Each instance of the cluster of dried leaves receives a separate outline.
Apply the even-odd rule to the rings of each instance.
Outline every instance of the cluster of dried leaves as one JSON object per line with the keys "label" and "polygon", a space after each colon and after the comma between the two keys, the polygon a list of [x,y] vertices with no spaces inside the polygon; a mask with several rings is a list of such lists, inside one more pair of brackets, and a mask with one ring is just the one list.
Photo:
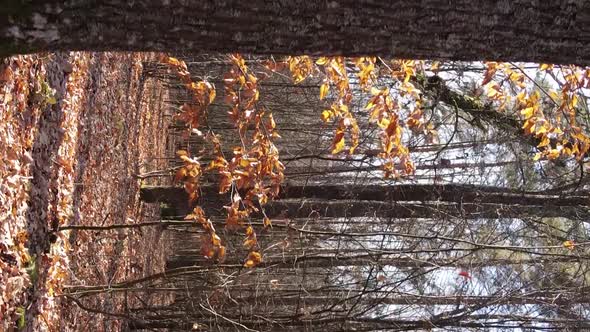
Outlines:
{"label": "cluster of dried leaves", "polygon": [[[2,255],[0,262],[0,320],[2,329],[9,329],[17,317],[19,326],[24,327],[25,321],[34,329],[43,324],[50,326],[59,319],[57,312],[55,296],[59,291],[67,274],[65,268],[68,263],[63,235],[51,236],[48,231],[66,218],[70,212],[68,203],[71,199],[72,175],[70,152],[73,148],[76,133],[69,123],[76,114],[50,115],[51,119],[56,121],[56,130],[52,131],[39,128],[43,112],[50,112],[57,102],[55,92],[51,86],[56,84],[47,73],[46,61],[38,56],[18,56],[7,59],[0,69],[0,152],[4,157],[0,164],[0,220],[2,225],[0,244]],[[70,81],[65,82],[67,101],[75,103],[72,97],[83,85],[73,76]],[[61,142],[61,147],[54,153],[55,159],[42,162],[34,158],[56,148],[56,142]],[[40,187],[31,179],[39,173],[45,174]]]}
{"label": "cluster of dried leaves", "polygon": [[[184,149],[177,152],[184,164],[177,172],[175,180],[183,182],[191,204],[195,202],[199,196],[199,182],[202,172],[216,172],[219,177],[219,194],[230,193],[230,201],[226,208],[228,212],[226,223],[228,229],[237,230],[245,228],[245,237],[244,245],[250,252],[245,261],[245,267],[253,267],[261,262],[262,258],[253,228],[246,226],[252,213],[262,213],[266,227],[271,225],[270,219],[264,216],[264,205],[277,196],[284,177],[283,173],[284,165],[280,162],[278,150],[272,140],[279,137],[276,131],[276,124],[271,113],[266,111],[259,103],[258,78],[251,72],[240,55],[236,54],[228,57],[233,67],[224,75],[225,103],[230,107],[229,116],[236,128],[242,145],[233,147],[233,156],[229,158],[223,154],[221,139],[209,129],[204,138],[215,148],[209,152],[214,158],[204,170],[199,163],[200,156],[192,159]],[[200,127],[206,125],[206,107],[215,99],[215,91],[213,85],[205,81],[193,83],[186,71],[186,63],[175,58],[168,57],[161,60],[173,69],[194,97],[192,103],[183,105],[182,110],[176,117],[187,125],[187,132],[203,136]],[[202,241],[202,253],[209,258],[215,258],[220,261],[224,259],[226,251],[212,224],[205,216],[203,210],[197,206],[185,219],[194,220],[203,226],[207,234]]]}
{"label": "cluster of dried leaves", "polygon": [[[332,154],[354,154],[360,140],[360,130],[351,104],[353,100],[352,79],[359,85],[366,104],[364,111],[381,132],[380,156],[385,178],[412,176],[416,170],[405,141],[412,135],[422,135],[427,143],[438,140],[437,126],[425,119],[425,93],[417,83],[429,75],[437,75],[444,63],[416,60],[385,60],[374,57],[347,58],[341,57],[324,57],[313,59],[307,56],[292,56],[278,62],[273,59],[264,63],[268,72],[256,74],[249,70],[242,56],[235,54],[227,58],[233,67],[224,75],[225,103],[230,107],[229,116],[243,145],[234,147],[231,159],[222,154],[221,139],[209,130],[205,137],[213,146],[214,160],[202,170],[199,160],[201,156],[190,158],[185,150],[177,153],[185,163],[177,175],[177,181],[183,181],[192,203],[198,198],[199,180],[201,173],[216,170],[220,177],[220,193],[231,192],[226,227],[232,229],[246,228],[244,246],[251,250],[244,266],[253,267],[262,261],[254,230],[247,226],[252,213],[261,213],[265,225],[272,225],[264,213],[264,205],[278,196],[284,169],[272,140],[279,137],[272,113],[260,105],[258,82],[275,73],[289,73],[296,85],[313,76],[320,77],[319,100],[329,101],[329,106],[320,113],[322,121],[335,126],[331,149]],[[542,88],[525,70],[513,64],[488,62],[481,85],[487,89],[487,94],[478,103],[492,105],[500,112],[509,112],[521,115],[523,134],[532,136],[539,141],[534,159],[555,159],[559,157],[574,157],[579,161],[585,157],[590,147],[589,138],[576,123],[576,110],[581,90],[590,86],[590,71],[572,66],[558,67],[542,64],[539,70],[551,76],[562,91]],[[185,63],[175,58],[167,57],[161,60],[176,70],[180,79],[195,96],[193,105],[186,104],[177,118],[188,124],[188,132],[203,135],[198,128],[206,123],[207,105],[213,102],[215,95],[214,85],[205,81],[197,83],[192,82]],[[204,216],[204,211],[199,207],[186,218],[198,220],[208,232],[208,237],[203,240],[203,253],[206,257],[224,260],[225,249],[210,222]],[[547,112],[547,102],[553,104]]]}
{"label": "cluster of dried leaves", "polygon": [[[73,123],[78,115],[74,109],[79,106],[78,95],[85,86],[82,76],[70,75],[67,81],[59,81],[49,72],[55,69],[51,66],[61,59],[49,61],[38,56],[18,56],[7,59],[0,70],[0,152],[4,157],[0,165],[0,218],[2,225],[0,244],[2,255],[0,262],[0,313],[3,329],[10,329],[16,317],[19,326],[24,327],[25,323],[34,330],[50,328],[59,320],[56,296],[60,292],[67,274],[68,259],[67,255],[68,245],[64,234],[51,234],[59,225],[64,223],[71,214],[71,205],[73,186],[73,170],[72,166],[78,128]],[[74,56],[69,63],[71,72],[86,64]],[[56,91],[52,87],[61,84],[63,88],[62,101],[58,106]],[[48,131],[48,120],[53,121],[55,127]],[[39,160],[45,156],[52,156],[52,160]],[[60,107],[63,111],[55,112],[55,107]]]}
{"label": "cluster of dried leaves", "polygon": [[[385,178],[412,175],[415,171],[415,166],[409,155],[409,151],[403,140],[404,136],[403,127],[409,128],[414,134],[424,134],[430,143],[437,138],[433,125],[424,121],[423,116],[421,91],[417,89],[411,81],[418,71],[423,72],[430,69],[425,61],[403,60],[393,60],[387,63],[379,58],[382,66],[377,66],[377,57],[364,57],[349,59],[342,57],[322,57],[313,62],[308,56],[288,57],[283,63],[270,63],[267,67],[275,72],[288,67],[295,82],[298,83],[315,74],[324,78],[319,93],[320,100],[331,97],[331,106],[321,112],[322,120],[327,123],[335,122],[336,128],[332,143],[332,154],[345,152],[352,155],[359,144],[360,132],[355,115],[350,111],[353,98],[350,81],[353,77],[357,80],[362,92],[371,94],[364,110],[371,112],[369,118],[381,129],[381,154]],[[379,84],[379,78],[386,76],[391,80],[386,84]],[[347,145],[346,135],[350,143]],[[331,95],[330,90],[334,91]]]}
{"label": "cluster of dried leaves", "polygon": [[[166,98],[166,92],[155,79],[144,76],[143,63],[157,60],[156,54],[119,53],[80,53],[89,63],[86,74],[89,78],[80,95],[83,101],[75,124],[78,128],[78,135],[74,168],[75,172],[73,215],[68,224],[83,226],[108,226],[114,224],[133,224],[159,218],[159,206],[143,205],[139,200],[140,182],[153,185],[170,183],[162,179],[137,179],[137,173],[166,167],[165,161],[157,158],[165,154],[165,132],[168,122],[162,120],[164,113],[160,103]],[[62,295],[79,296],[72,293],[71,286],[99,285],[151,275],[164,269],[164,258],[167,254],[164,236],[159,228],[116,230],[98,232],[77,230],[60,232],[67,234],[70,242],[68,286],[61,295],[61,321],[58,330],[121,330],[123,321],[110,319],[104,315],[86,311]],[[134,297],[125,298],[111,294],[98,294],[80,298],[80,303],[89,308],[99,308],[104,311],[124,311],[126,306],[138,305]],[[166,294],[154,294],[141,299],[147,303],[162,304],[171,296]]]}
{"label": "cluster of dried leaves", "polygon": [[[150,112],[141,112],[129,103],[132,97],[139,95],[137,87],[142,70],[143,55],[115,55],[72,52],[66,53],[10,57],[0,64],[0,152],[3,157],[0,164],[0,331],[9,331],[16,326],[34,331],[78,330],[93,321],[92,314],[82,311],[64,298],[65,285],[80,283],[100,284],[119,279],[143,276],[143,271],[132,271],[133,259],[101,259],[106,255],[131,257],[144,251],[140,242],[129,248],[130,240],[109,232],[102,237],[80,231],[74,238],[70,231],[59,231],[59,227],[69,224],[111,224],[121,214],[135,217],[138,212],[138,184],[133,167],[153,144],[153,137],[143,138],[143,145],[135,143],[140,129],[129,132],[127,128],[140,127]],[[128,89],[119,89],[114,82],[119,82]],[[152,260],[158,253],[151,252]],[[126,222],[134,221],[123,216]],[[126,181],[132,185],[121,186]],[[123,193],[121,187],[130,189]],[[106,274],[97,276],[95,271]],[[124,250],[133,251],[127,255]]]}
{"label": "cluster of dried leaves", "polygon": [[[7,329],[17,314],[17,309],[23,305],[26,299],[25,288],[30,286],[31,282],[29,277],[25,272],[24,267],[31,258],[25,245],[28,237],[26,215],[28,195],[26,188],[22,185],[30,175],[29,163],[33,162],[30,151],[34,142],[29,137],[33,136],[33,128],[24,129],[19,120],[19,114],[26,114],[28,96],[35,90],[35,84],[33,78],[42,74],[33,69],[33,65],[39,63],[37,59],[26,57],[16,59],[11,59],[0,65],[0,138],[0,152],[3,157],[0,161],[0,219],[1,223],[0,240],[0,318],[1,324],[0,329]],[[30,110],[29,118],[36,118],[40,112],[39,107]],[[28,75],[32,71],[35,75]]]}
{"label": "cluster of dried leaves", "polygon": [[532,136],[539,141],[537,147],[539,151],[535,156],[535,160],[544,159],[553,160],[559,158],[575,157],[579,161],[585,158],[590,148],[590,138],[584,131],[578,121],[577,112],[584,90],[590,87],[590,69],[573,66],[556,66],[548,64],[540,64],[538,73],[551,78],[555,84],[554,86],[542,86],[523,69],[514,69],[514,64],[492,62],[488,62],[482,84],[487,88],[487,97],[497,105],[498,111],[510,112],[515,110],[519,112],[523,121],[523,134]]}

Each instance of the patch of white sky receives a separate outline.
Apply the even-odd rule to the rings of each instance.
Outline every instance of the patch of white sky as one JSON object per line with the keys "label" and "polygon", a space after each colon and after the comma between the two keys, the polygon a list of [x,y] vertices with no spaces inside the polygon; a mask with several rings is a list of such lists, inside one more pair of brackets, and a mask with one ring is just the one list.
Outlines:
{"label": "patch of white sky", "polygon": [[[538,266],[531,264],[522,264],[517,271],[510,267],[494,266],[479,266],[484,256],[463,260],[458,264],[438,266],[437,261],[457,258],[457,254],[442,252],[438,253],[408,254],[403,251],[412,246],[407,237],[391,235],[368,235],[352,240],[342,241],[337,237],[322,240],[319,247],[341,250],[341,255],[345,255],[355,249],[375,253],[386,251],[393,253],[378,264],[361,267],[342,266],[337,268],[340,272],[336,281],[342,285],[361,285],[371,272],[374,286],[378,286],[381,293],[391,297],[416,296],[427,299],[431,297],[435,301],[437,297],[454,296],[490,296],[499,297],[520,295],[525,291],[522,276],[534,275]],[[408,305],[386,304],[381,308],[373,310],[369,315],[377,316],[386,312],[397,313],[400,317],[411,318],[418,316],[428,317],[453,309],[456,305],[452,306],[440,304],[426,305]],[[532,305],[520,306],[493,306],[476,311],[474,314],[483,314],[493,310],[498,314],[535,314],[536,307]],[[395,263],[396,259],[411,259],[424,265],[421,269],[422,277],[418,277],[419,287],[406,279],[417,272],[411,269],[397,267]],[[371,218],[341,218],[339,223],[334,223],[333,232],[352,232],[349,228],[351,224],[361,224]],[[524,238],[512,237],[495,244],[502,245],[523,246],[530,245]],[[503,226],[516,234],[524,225],[523,221],[518,219],[509,219]],[[470,220],[475,229],[489,223],[495,224],[498,220],[484,219]],[[383,223],[375,222],[368,226],[367,232],[383,230]],[[436,235],[438,230],[424,227],[418,236]],[[451,245],[456,249],[464,248],[468,249],[473,247],[466,243]],[[415,248],[436,249],[425,243]],[[415,223],[424,223],[429,219],[417,219]],[[462,271],[468,272],[469,277],[460,275]],[[440,249],[449,245],[442,241]],[[471,230],[465,229],[465,233],[468,238]],[[402,231],[394,225],[392,231]],[[470,262],[477,265],[471,267]],[[383,278],[376,278],[379,274]]]}

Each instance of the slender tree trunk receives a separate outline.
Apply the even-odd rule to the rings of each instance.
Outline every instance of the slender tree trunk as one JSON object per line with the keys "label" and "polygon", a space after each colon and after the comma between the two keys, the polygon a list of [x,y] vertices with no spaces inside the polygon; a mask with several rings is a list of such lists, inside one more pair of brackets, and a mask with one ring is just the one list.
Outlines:
{"label": "slender tree trunk", "polygon": [[[414,320],[395,317],[376,317],[378,318],[348,316],[344,317],[336,315],[328,318],[302,318],[298,315],[281,315],[275,316],[266,312],[264,316],[259,315],[255,318],[235,316],[231,316],[224,313],[225,320],[216,317],[210,313],[202,311],[197,315],[190,315],[202,325],[213,325],[220,331],[230,330],[230,327],[236,328],[238,324],[245,327],[251,327],[258,330],[271,331],[283,331],[287,328],[299,331],[306,327],[305,332],[311,327],[317,328],[321,327],[323,331],[364,331],[387,330],[403,331],[416,330],[420,331],[446,327],[481,329],[491,329],[512,330],[518,327],[533,330],[558,330],[547,327],[547,322],[563,329],[568,327],[583,328],[590,328],[588,320],[555,319],[536,316],[518,315],[504,315],[482,314],[463,315],[456,317],[440,317],[422,320],[418,319]],[[171,315],[164,316],[168,319],[181,319],[180,315]],[[161,319],[157,316],[148,316],[156,321]],[[156,323],[153,327],[164,327],[162,323]],[[171,324],[165,327],[171,328],[179,326]],[[451,306],[458,303],[449,301]],[[407,304],[400,301],[399,306]]]}
{"label": "slender tree trunk", "polygon": [[34,1],[4,0],[0,6],[0,56],[18,53],[52,50],[84,50],[177,51],[192,53],[223,52],[245,52],[271,54],[377,55],[407,58],[430,58],[464,60],[492,60],[590,64],[590,3],[585,1],[547,0],[500,1],[490,0],[428,1],[396,0],[269,1],[263,0],[194,1],[174,0],[96,1],[83,0],[59,1]]}
{"label": "slender tree trunk", "polygon": [[[284,199],[271,202],[264,207],[265,215],[270,218],[283,218],[287,216],[291,218],[319,218],[323,217],[334,218],[368,217],[391,218],[460,218],[471,219],[484,218],[495,219],[499,218],[558,217],[584,221],[590,218],[590,212],[585,206],[564,206],[548,204],[544,205],[531,205],[460,202],[438,202],[422,203],[399,201],[366,201],[354,199],[333,200],[313,199],[301,198],[303,199]],[[218,200],[205,202],[201,205],[209,216],[215,217],[223,216],[227,213]],[[185,207],[173,209],[177,215],[183,215],[189,212]]]}
{"label": "slender tree trunk", "polygon": [[[575,257],[553,257],[541,259],[523,259],[519,260],[503,259],[488,259],[484,261],[473,260],[469,255],[466,259],[434,259],[426,261],[401,257],[392,255],[370,254],[361,254],[357,255],[346,256],[336,255],[325,255],[296,257],[292,257],[282,260],[265,260],[260,266],[261,268],[270,267],[274,269],[315,268],[367,266],[378,264],[381,266],[390,266],[398,268],[426,268],[436,266],[453,266],[468,261],[470,266],[483,267],[515,265],[525,266],[535,264],[575,263],[581,260]],[[194,266],[205,261],[195,254],[191,256],[187,255],[168,262],[166,268],[171,269]],[[224,267],[231,268],[231,265],[235,265],[234,268],[241,268],[243,264],[240,262],[225,262]],[[208,285],[204,290],[212,288]]]}
{"label": "slender tree trunk", "polygon": [[[524,192],[503,188],[455,184],[439,185],[430,185],[413,184],[409,185],[384,186],[380,185],[312,185],[305,186],[297,185],[287,185],[283,187],[279,195],[279,199],[295,199],[299,198],[308,199],[368,201],[391,202],[419,202],[434,201],[460,203],[480,203],[547,207],[551,206],[560,207],[581,207],[590,205],[590,199],[586,196],[569,196],[542,194],[534,192]],[[147,202],[165,202],[173,205],[186,202],[188,198],[184,188],[165,186],[163,187],[145,187],[141,189],[141,199]],[[209,201],[222,200],[227,197],[218,194],[218,186],[203,186],[200,195]]]}
{"label": "slender tree trunk", "polygon": [[[265,206],[265,213],[270,219],[285,216],[292,218],[332,217],[336,218],[345,217],[360,217],[407,218],[440,218],[444,219],[449,217],[470,219],[483,218],[495,219],[500,218],[554,217],[562,217],[574,220],[583,220],[590,217],[588,211],[582,207],[536,206],[528,206],[481,203],[457,203],[423,204],[417,203],[395,202],[348,200],[335,201],[317,200],[305,200],[279,200]],[[222,215],[226,210],[217,210],[203,206],[214,215]]]}
{"label": "slender tree trunk", "polygon": [[[590,303],[590,298],[586,296],[563,296],[555,300],[553,299],[558,293],[552,293],[547,296],[540,295],[536,296],[459,296],[397,295],[393,294],[383,296],[371,294],[371,291],[368,291],[361,297],[363,304],[368,305],[386,304],[395,305],[466,305],[470,306],[491,304],[496,305],[523,305],[552,303],[556,305],[564,305],[573,304]],[[361,296],[356,294],[352,296],[348,293],[344,292],[334,292],[330,295],[320,296],[303,296],[300,290],[294,294],[282,294],[279,292],[262,295],[251,295],[233,296],[234,300],[245,303],[251,303],[255,300],[264,303],[271,300],[276,306],[292,306],[300,303],[314,307],[330,306],[336,304],[350,303],[355,301]]]}

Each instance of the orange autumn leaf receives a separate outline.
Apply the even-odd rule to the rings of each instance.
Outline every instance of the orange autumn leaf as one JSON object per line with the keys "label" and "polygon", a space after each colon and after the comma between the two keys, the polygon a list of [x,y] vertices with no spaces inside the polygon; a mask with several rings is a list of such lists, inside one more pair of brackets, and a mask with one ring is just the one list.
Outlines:
{"label": "orange autumn leaf", "polygon": [[320,57],[317,61],[316,59],[316,64],[321,65],[325,65],[329,60],[329,58],[325,57]]}
{"label": "orange autumn leaf", "polygon": [[220,237],[216,234],[214,234],[216,233],[212,234],[211,238],[212,240],[212,244],[215,246],[219,246],[221,245],[221,241]]}
{"label": "orange autumn leaf", "polygon": [[187,175],[187,171],[185,167],[181,167],[176,173],[174,178],[175,182],[178,182],[184,179]]}
{"label": "orange autumn leaf", "polygon": [[257,245],[257,241],[255,237],[250,237],[245,240],[243,244],[244,247],[250,249]]}
{"label": "orange autumn leaf", "polygon": [[254,267],[258,265],[262,262],[262,256],[259,252],[253,251],[251,252],[250,252],[244,265],[244,267],[250,268]]}
{"label": "orange autumn leaf", "polygon": [[546,64],[544,63],[539,65],[541,66],[539,67],[541,71],[548,71],[553,69],[554,67],[554,65],[552,64]]}
{"label": "orange autumn leaf", "polygon": [[499,65],[495,62],[489,62],[485,65],[487,66],[486,71],[484,75],[484,78],[481,84],[482,86],[485,85],[491,81],[497,70],[497,67]]}
{"label": "orange autumn leaf", "polygon": [[168,57],[167,60],[168,63],[174,66],[181,66],[181,64],[180,60],[177,59],[173,57]]}
{"label": "orange autumn leaf", "polygon": [[568,241],[564,241],[563,244],[564,247],[570,250],[574,250],[575,249],[575,245],[574,241],[570,240],[566,240]]}

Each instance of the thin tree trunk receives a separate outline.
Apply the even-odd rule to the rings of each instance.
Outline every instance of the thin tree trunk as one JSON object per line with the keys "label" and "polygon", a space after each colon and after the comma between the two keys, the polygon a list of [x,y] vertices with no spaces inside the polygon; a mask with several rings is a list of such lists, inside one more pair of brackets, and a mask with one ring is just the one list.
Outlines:
{"label": "thin tree trunk", "polygon": [[[491,195],[496,200],[505,202],[497,203],[487,203],[484,197],[474,193],[473,199],[461,199],[470,195],[460,195],[455,197],[453,201],[431,200],[426,203],[421,203],[410,199],[406,200],[396,200],[326,199],[321,199],[304,197],[293,199],[280,199],[267,204],[264,208],[266,217],[272,218],[320,218],[325,217],[340,218],[363,217],[397,218],[401,219],[410,218],[463,218],[467,219],[482,218],[495,219],[499,218],[556,217],[562,217],[585,222],[590,216],[590,211],[580,197],[566,198],[537,195],[523,198],[522,202],[539,203],[534,205],[530,204],[520,204],[520,198],[507,193],[498,193]],[[163,202],[174,205],[175,216],[181,216],[189,212],[185,191],[181,188],[169,187],[158,187],[156,188],[143,188],[141,194],[142,199],[146,202]],[[223,207],[223,198],[205,195],[200,205],[204,208],[207,215],[214,217],[224,216],[227,212]],[[428,196],[416,198],[420,200]]]}
{"label": "thin tree trunk", "polygon": [[[437,185],[424,185],[418,184],[385,186],[381,185],[340,185],[285,185],[280,192],[279,199],[293,199],[297,198],[314,199],[339,200],[351,199],[363,201],[392,201],[396,202],[403,201],[408,202],[413,201],[417,202],[436,201],[462,203],[486,203],[528,206],[589,206],[590,198],[586,196],[570,196],[550,195],[531,192],[524,192],[503,188],[455,184]],[[165,187],[142,187],[141,192],[141,199],[147,202],[153,202],[160,201],[173,203],[179,201],[183,202],[189,200],[184,188],[164,186]],[[220,197],[217,186],[205,186],[201,188],[202,196],[207,198]]]}
{"label": "thin tree trunk", "polygon": [[[363,266],[373,265],[377,264],[381,266],[390,266],[398,268],[424,268],[436,266],[454,266],[467,263],[473,267],[487,267],[498,266],[519,265],[523,266],[532,265],[562,263],[575,263],[583,260],[576,257],[556,257],[529,259],[521,259],[517,260],[509,259],[489,259],[485,260],[474,259],[471,255],[464,258],[420,260],[402,257],[398,255],[373,253],[344,256],[342,255],[326,255],[290,257],[282,260],[265,260],[260,266],[262,269],[267,267],[275,269],[320,268]],[[198,256],[194,255],[188,256],[189,255],[169,261],[167,265],[167,269],[194,266],[205,261]],[[223,266],[226,268],[241,268],[243,264],[240,262],[226,262]],[[207,286],[204,290],[210,290],[211,286]]]}
{"label": "thin tree trunk", "polygon": [[292,295],[283,294],[279,291],[274,294],[270,293],[265,296],[259,294],[250,296],[246,295],[238,296],[231,296],[234,300],[245,303],[252,303],[255,299],[260,303],[265,303],[270,302],[277,306],[287,306],[296,305],[300,303],[306,306],[310,306],[320,308],[323,306],[329,307],[335,304],[343,304],[347,302],[355,302],[360,296],[362,302],[366,305],[388,304],[389,305],[426,305],[430,306],[439,305],[466,305],[470,306],[479,305],[502,305],[545,304],[564,305],[590,303],[590,297],[584,296],[574,296],[570,294],[554,298],[559,294],[556,292],[549,292],[546,296],[542,294],[536,295],[512,296],[447,296],[409,295],[399,295],[393,294],[382,296],[378,294],[372,295],[370,290],[362,295],[355,295],[348,297],[346,292],[334,292],[330,295],[320,296],[302,296],[301,291],[297,291]]}
{"label": "thin tree trunk", "polygon": [[263,0],[193,1],[171,0],[101,1],[75,0],[66,2],[53,0],[44,2],[5,0],[0,7],[0,56],[18,53],[52,50],[88,50],[173,51],[189,53],[226,52],[246,52],[262,54],[314,54],[355,56],[368,54],[406,58],[430,58],[464,60],[492,60],[590,64],[590,3],[583,1],[549,0],[539,1],[528,0],[524,1],[462,0],[457,1],[435,0],[429,1],[397,0],[269,1]]}
{"label": "thin tree trunk", "polygon": [[[189,315],[202,324],[209,324],[216,327],[220,331],[224,331],[223,327],[235,327],[238,323],[243,326],[270,331],[285,331],[288,327],[290,331],[297,326],[301,329],[294,329],[299,331],[306,327],[305,332],[311,327],[320,328],[324,331],[360,331],[393,330],[397,331],[412,330],[428,330],[445,327],[470,328],[480,329],[485,328],[495,328],[504,330],[520,328],[535,330],[558,330],[546,327],[548,323],[564,328],[568,327],[585,328],[590,328],[589,320],[578,321],[569,319],[547,318],[541,316],[477,314],[446,317],[434,317],[430,319],[419,320],[405,319],[397,317],[362,317],[333,315],[328,318],[304,318],[299,314],[291,315],[280,315],[276,316],[268,313],[249,318],[224,314],[228,321],[216,319],[213,314],[202,311],[197,315]],[[167,315],[166,319],[180,319],[179,315]],[[161,319],[157,316],[147,316],[156,320]],[[456,305],[457,301],[449,304]],[[399,303],[399,305],[406,305],[406,303]],[[277,330],[272,328],[281,327]],[[170,328],[175,327],[169,324]]]}
{"label": "thin tree trunk", "polygon": [[[397,202],[347,200],[336,201],[316,200],[307,200],[281,200],[273,202],[265,207],[265,213],[270,218],[285,216],[292,218],[323,217],[373,217],[396,218],[402,219],[407,218],[463,218],[467,219],[482,218],[494,219],[499,218],[555,217],[562,217],[574,220],[584,220],[590,216],[587,210],[582,207],[536,206],[528,206],[481,203],[452,203],[428,204]],[[222,215],[226,210],[205,209],[213,214]]]}

